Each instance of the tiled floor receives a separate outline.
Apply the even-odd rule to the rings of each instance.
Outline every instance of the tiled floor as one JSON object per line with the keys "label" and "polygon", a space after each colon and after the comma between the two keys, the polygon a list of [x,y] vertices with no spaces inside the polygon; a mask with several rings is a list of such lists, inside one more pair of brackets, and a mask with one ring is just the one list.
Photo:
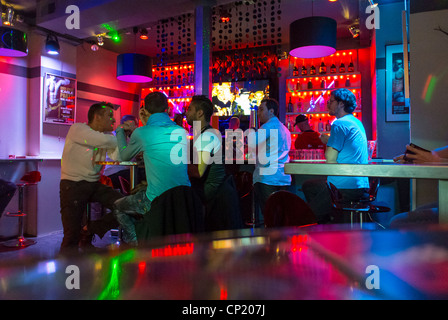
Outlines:
{"label": "tiled floor", "polygon": [[[4,242],[0,242],[0,261],[11,260],[36,259],[53,259],[58,256],[60,245],[62,241],[63,235],[62,231],[38,237],[30,237],[29,239],[35,240],[36,244],[23,248],[10,248],[3,245]],[[97,248],[98,251],[105,250],[105,247],[114,244],[117,239],[110,231],[101,239],[96,235],[92,244]]]}

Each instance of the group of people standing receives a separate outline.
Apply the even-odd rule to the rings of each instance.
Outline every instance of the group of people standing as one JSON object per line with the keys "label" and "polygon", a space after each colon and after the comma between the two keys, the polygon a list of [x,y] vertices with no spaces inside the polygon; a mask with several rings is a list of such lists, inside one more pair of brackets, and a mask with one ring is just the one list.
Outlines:
{"label": "group of people standing", "polygon": [[[121,123],[116,130],[116,135],[106,134],[114,128],[113,106],[107,103],[93,104],[88,112],[88,124],[74,123],[68,133],[62,159],[60,191],[61,211],[64,235],[60,251],[76,249],[83,234],[90,235],[95,233],[102,237],[109,229],[120,226],[123,231],[123,242],[134,247],[139,243],[134,224],[139,217],[150,213],[152,202],[166,191],[179,186],[193,187],[204,205],[205,230],[236,229],[242,227],[235,184],[226,172],[223,161],[216,161],[215,155],[221,147],[221,136],[209,125],[214,109],[213,103],[206,96],[194,96],[186,113],[187,122],[191,125],[197,120],[201,129],[193,137],[194,154],[200,161],[196,164],[187,160],[189,144],[185,130],[172,121],[167,114],[168,104],[166,96],[160,92],[152,92],[145,97],[145,106],[139,110],[139,117],[144,126],[135,128],[127,122]],[[263,145],[269,159],[276,159],[267,163],[257,159],[253,175],[255,209],[259,226],[263,224],[265,203],[271,194],[279,190],[291,190],[291,176],[284,173],[284,165],[288,162],[291,143],[290,131],[277,119],[279,106],[276,100],[268,98],[262,101],[258,110],[258,117],[262,125],[252,133],[258,146]],[[326,146],[326,162],[351,163],[368,163],[366,134],[361,122],[352,115],[356,107],[356,98],[349,90],[339,89],[332,92],[328,104],[329,113],[337,118],[333,123],[330,136],[322,135],[321,140]],[[102,167],[95,162],[105,160],[106,152],[111,159],[129,161],[142,152],[145,167],[147,187],[134,194],[127,196],[99,182]],[[345,196],[358,199],[365,196],[368,186],[368,177],[328,177],[328,181],[308,181],[303,186],[306,199],[319,221],[323,222],[331,220],[332,208],[326,182],[331,181]],[[112,212],[82,227],[82,216],[87,202],[99,202]]]}

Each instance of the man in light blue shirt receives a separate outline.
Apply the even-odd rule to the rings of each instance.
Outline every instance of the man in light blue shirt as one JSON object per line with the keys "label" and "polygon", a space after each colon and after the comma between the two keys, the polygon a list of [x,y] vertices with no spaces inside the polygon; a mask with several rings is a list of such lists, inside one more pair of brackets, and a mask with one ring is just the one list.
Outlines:
{"label": "man in light blue shirt", "polygon": [[[264,226],[264,207],[269,196],[273,193],[277,191],[290,189],[291,181],[291,176],[284,173],[284,167],[285,163],[289,162],[289,153],[291,145],[291,138],[289,130],[280,122],[277,116],[279,106],[277,101],[269,98],[261,101],[257,114],[260,121],[263,124],[258,131],[256,135],[257,155],[254,173],[253,172],[254,195],[256,219],[255,223],[260,226]],[[252,137],[249,136],[249,142]]]}
{"label": "man in light blue shirt", "polygon": [[143,152],[146,174],[147,188],[133,195],[121,199],[115,203],[116,208],[114,213],[123,230],[123,241],[130,245],[134,246],[138,244],[132,215],[138,214],[142,215],[148,212],[152,201],[166,191],[178,186],[191,186],[188,176],[187,167],[187,142],[186,131],[171,120],[166,112],[168,108],[168,102],[166,96],[160,92],[152,92],[145,97],[145,107],[141,109],[139,115],[144,126],[134,130],[128,145],[126,139],[125,130],[130,129],[124,124],[119,126],[116,131],[117,141],[121,159],[125,161],[132,159],[138,152]]}
{"label": "man in light blue shirt", "polygon": [[[365,130],[361,122],[352,114],[356,107],[356,98],[350,90],[343,88],[332,91],[327,106],[330,115],[337,118],[333,123],[331,128],[330,137],[322,135],[321,140],[328,145],[325,154],[327,163],[335,163],[368,164],[367,140]],[[368,177],[356,177],[328,176],[326,180],[311,180],[304,183],[302,188],[306,198],[311,208],[318,218],[318,222],[323,223],[328,221],[334,219],[334,212],[327,183],[331,183],[336,186],[342,194],[344,201],[357,201],[368,198],[368,194],[369,182]]]}

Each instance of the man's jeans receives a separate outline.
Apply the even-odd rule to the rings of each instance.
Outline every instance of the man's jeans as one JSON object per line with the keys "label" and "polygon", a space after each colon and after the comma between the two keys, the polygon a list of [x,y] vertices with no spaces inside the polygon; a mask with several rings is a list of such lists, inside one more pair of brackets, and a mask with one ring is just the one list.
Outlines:
{"label": "man's jeans", "polygon": [[146,189],[143,189],[133,195],[127,196],[116,201],[114,205],[113,213],[119,223],[122,230],[122,239],[126,244],[137,247],[138,243],[135,226],[135,221],[141,218],[145,214],[149,212],[151,205],[151,201],[147,198],[146,193]]}

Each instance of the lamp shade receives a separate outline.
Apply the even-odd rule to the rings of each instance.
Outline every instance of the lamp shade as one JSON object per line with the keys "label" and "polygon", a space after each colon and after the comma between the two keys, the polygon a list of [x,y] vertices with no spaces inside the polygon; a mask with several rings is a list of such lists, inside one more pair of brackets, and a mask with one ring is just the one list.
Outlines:
{"label": "lamp shade", "polygon": [[123,81],[128,82],[139,83],[148,82],[152,81],[152,59],[148,56],[140,54],[134,53],[126,53],[124,54],[120,54],[117,58],[117,79]]}
{"label": "lamp shade", "polygon": [[27,44],[27,38],[26,33],[19,30],[7,27],[0,27],[0,56],[18,57],[22,57],[27,56],[28,51]]}
{"label": "lamp shade", "polygon": [[290,24],[290,55],[299,58],[318,58],[328,56],[336,52],[337,24],[335,20],[327,17],[314,16],[296,20]]}

